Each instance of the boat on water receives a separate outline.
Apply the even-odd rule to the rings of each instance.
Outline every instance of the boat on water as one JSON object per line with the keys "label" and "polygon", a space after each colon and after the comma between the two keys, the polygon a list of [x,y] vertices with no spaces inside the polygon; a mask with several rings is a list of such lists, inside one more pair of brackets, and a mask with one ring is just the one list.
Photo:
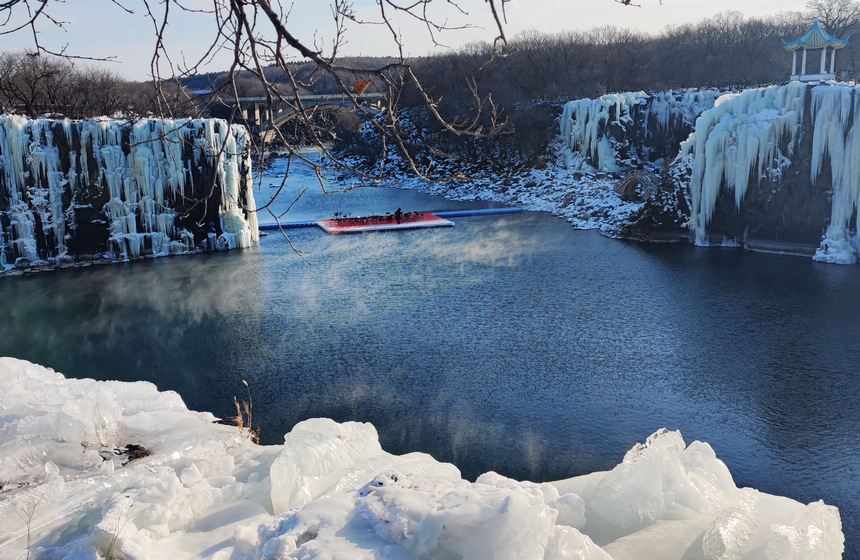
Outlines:
{"label": "boat on water", "polygon": [[340,217],[336,215],[333,219],[317,220],[316,224],[329,234],[350,233],[361,233],[365,232],[454,226],[453,222],[429,212],[409,212],[405,213],[398,209],[395,213],[362,217]]}

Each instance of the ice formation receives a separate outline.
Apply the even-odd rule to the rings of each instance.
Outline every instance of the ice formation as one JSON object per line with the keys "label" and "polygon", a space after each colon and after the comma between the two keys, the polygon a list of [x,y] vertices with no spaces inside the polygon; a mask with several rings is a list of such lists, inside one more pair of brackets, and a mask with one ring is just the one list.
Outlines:
{"label": "ice formation", "polygon": [[[813,133],[813,143],[811,179],[814,184],[826,157],[830,160],[832,203],[830,221],[819,249],[813,258],[820,261],[844,264],[855,264],[860,246],[858,232],[860,221],[856,214],[860,200],[860,93],[857,88],[818,86],[812,89]],[[851,223],[852,216],[856,220]]]}
{"label": "ice formation", "polygon": [[[655,134],[686,137],[696,117],[703,111],[711,107],[719,94],[716,90],[691,90],[678,92],[670,91],[648,94],[641,92],[633,92],[605,95],[596,99],[582,99],[568,102],[565,106],[560,121],[561,136],[568,148],[568,166],[588,171],[619,172],[626,166],[646,164],[658,156],[659,148],[652,143]],[[625,149],[634,153],[626,155],[630,161],[622,162],[619,147],[626,143]],[[610,131],[614,127],[619,131],[623,130],[624,138],[618,138],[619,133]]]}
{"label": "ice formation", "polygon": [[[660,430],[629,452],[615,469],[551,483],[519,482],[490,472],[471,482],[462,479],[457,469],[418,452],[398,457],[382,451],[372,425],[317,419],[299,423],[285,436],[283,445],[256,446],[236,428],[217,424],[211,414],[188,411],[177,394],[157,391],[152,384],[69,379],[41,366],[9,358],[0,358],[0,471],[0,557],[77,558],[310,558],[618,559],[841,559],[844,541],[838,509],[818,502],[809,505],[735,486],[729,471],[705,442],[685,443],[679,432]],[[144,446],[152,455],[130,461],[124,452],[132,444]]]}
{"label": "ice formation", "polygon": [[814,256],[815,260],[851,264],[855,263],[860,245],[857,235],[857,222],[851,223],[860,200],[860,101],[857,88],[833,84],[809,85],[793,82],[783,86],[753,89],[721,97],[714,108],[705,112],[697,119],[695,129],[682,148],[682,157],[688,158],[693,171],[690,183],[691,211],[689,227],[698,245],[708,245],[708,228],[721,187],[733,192],[736,208],[740,207],[751,183],[757,185],[764,181],[778,183],[789,166],[804,132],[804,113],[808,110],[812,129],[810,186],[816,184],[825,162],[829,163],[832,197],[831,215],[819,249]]}
{"label": "ice formation", "polygon": [[[74,261],[77,256],[93,258],[98,251],[105,260],[132,260],[147,256],[161,256],[199,250],[201,235],[211,237],[209,244],[221,247],[246,247],[256,242],[258,236],[250,170],[249,132],[220,120],[140,120],[133,123],[103,119],[80,121],[37,119],[8,115],[0,117],[0,244],[0,264],[8,267],[21,258],[27,263],[50,263],[59,265]],[[208,221],[210,231],[193,231],[193,223]]]}

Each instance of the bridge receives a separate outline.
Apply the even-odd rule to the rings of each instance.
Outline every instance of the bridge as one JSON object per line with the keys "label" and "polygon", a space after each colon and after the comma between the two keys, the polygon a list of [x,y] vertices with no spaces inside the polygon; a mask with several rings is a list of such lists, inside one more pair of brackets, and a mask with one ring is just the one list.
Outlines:
{"label": "bridge", "polygon": [[367,93],[363,92],[351,98],[345,94],[312,94],[296,96],[281,96],[281,98],[253,97],[242,97],[232,100],[226,99],[221,102],[238,110],[244,119],[258,128],[262,141],[268,142],[274,139],[276,129],[292,118],[296,116],[296,105],[300,104],[304,108],[327,107],[334,109],[344,107],[369,106],[381,109],[384,98],[382,93]]}

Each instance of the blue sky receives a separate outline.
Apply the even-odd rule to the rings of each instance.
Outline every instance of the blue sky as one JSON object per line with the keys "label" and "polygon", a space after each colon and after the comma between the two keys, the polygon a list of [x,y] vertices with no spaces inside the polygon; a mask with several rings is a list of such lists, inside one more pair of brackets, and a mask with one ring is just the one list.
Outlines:
{"label": "blue sky", "polygon": [[[553,33],[571,29],[583,30],[606,25],[632,28],[655,33],[670,25],[694,22],[727,10],[736,10],[748,16],[773,14],[783,11],[804,9],[805,0],[662,0],[638,0],[642,7],[629,7],[610,0],[511,0],[506,6],[508,36],[530,29]],[[149,75],[153,44],[153,25],[145,16],[138,0],[121,0],[136,14],[127,14],[109,0],[75,0],[56,5],[55,17],[67,22],[66,32],[45,26],[41,32],[41,41],[54,50],[68,45],[68,52],[85,56],[115,56],[117,61],[105,66],[129,79],[146,79]],[[180,14],[174,6],[167,38],[175,63],[199,58],[213,39],[212,16]],[[331,13],[328,2],[320,0],[294,0],[287,27],[308,43],[318,42],[327,51],[331,43]],[[484,0],[460,0],[460,5],[469,13],[467,17],[452,11],[436,13],[454,25],[469,22],[475,27],[467,30],[447,32],[436,39],[446,46],[457,47],[469,42],[493,39],[493,22]],[[377,56],[394,54],[396,50],[388,32],[382,26],[364,25],[349,29],[348,42],[341,53]],[[435,48],[426,30],[401,18],[395,23],[406,38],[406,54],[414,56],[427,54]],[[32,37],[23,32],[10,36],[0,36],[0,50],[32,48]],[[358,19],[378,19],[378,9],[374,0],[353,0]],[[211,8],[213,0],[184,0],[182,4],[195,8]],[[207,69],[220,71],[226,67],[226,55],[214,61]],[[160,2],[151,2],[156,9],[163,9]],[[448,5],[440,0],[438,6]]]}

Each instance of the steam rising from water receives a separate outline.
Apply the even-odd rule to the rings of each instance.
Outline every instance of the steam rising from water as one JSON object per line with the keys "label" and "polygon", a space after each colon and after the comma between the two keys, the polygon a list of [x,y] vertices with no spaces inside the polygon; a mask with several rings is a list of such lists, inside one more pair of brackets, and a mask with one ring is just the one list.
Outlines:
{"label": "steam rising from water", "polygon": [[[290,275],[290,282],[297,285],[290,305],[303,307],[303,313],[328,313],[339,310],[354,313],[373,312],[380,300],[389,300],[383,295],[389,290],[411,289],[430,294],[449,274],[468,275],[468,282],[480,282],[481,278],[495,269],[513,268],[542,250],[535,236],[525,236],[519,228],[510,228],[506,219],[494,217],[476,223],[460,222],[453,228],[392,233],[327,236],[299,243],[302,249],[312,247],[307,257],[313,266],[302,265]],[[428,269],[438,270],[437,274],[427,274]]]}
{"label": "steam rising from water", "polygon": [[144,344],[157,340],[163,349],[176,347],[188,330],[207,322],[215,322],[259,315],[263,304],[256,296],[260,281],[259,268],[239,265],[240,260],[253,257],[254,250],[246,250],[247,255],[235,254],[198,255],[191,259],[175,259],[63,272],[62,290],[58,289],[54,278],[41,276],[25,279],[11,278],[7,287],[14,295],[14,305],[7,306],[6,319],[10,335],[20,340],[21,349],[40,346],[54,348],[60,353],[71,344],[75,349],[93,353],[125,345],[130,335]]}

